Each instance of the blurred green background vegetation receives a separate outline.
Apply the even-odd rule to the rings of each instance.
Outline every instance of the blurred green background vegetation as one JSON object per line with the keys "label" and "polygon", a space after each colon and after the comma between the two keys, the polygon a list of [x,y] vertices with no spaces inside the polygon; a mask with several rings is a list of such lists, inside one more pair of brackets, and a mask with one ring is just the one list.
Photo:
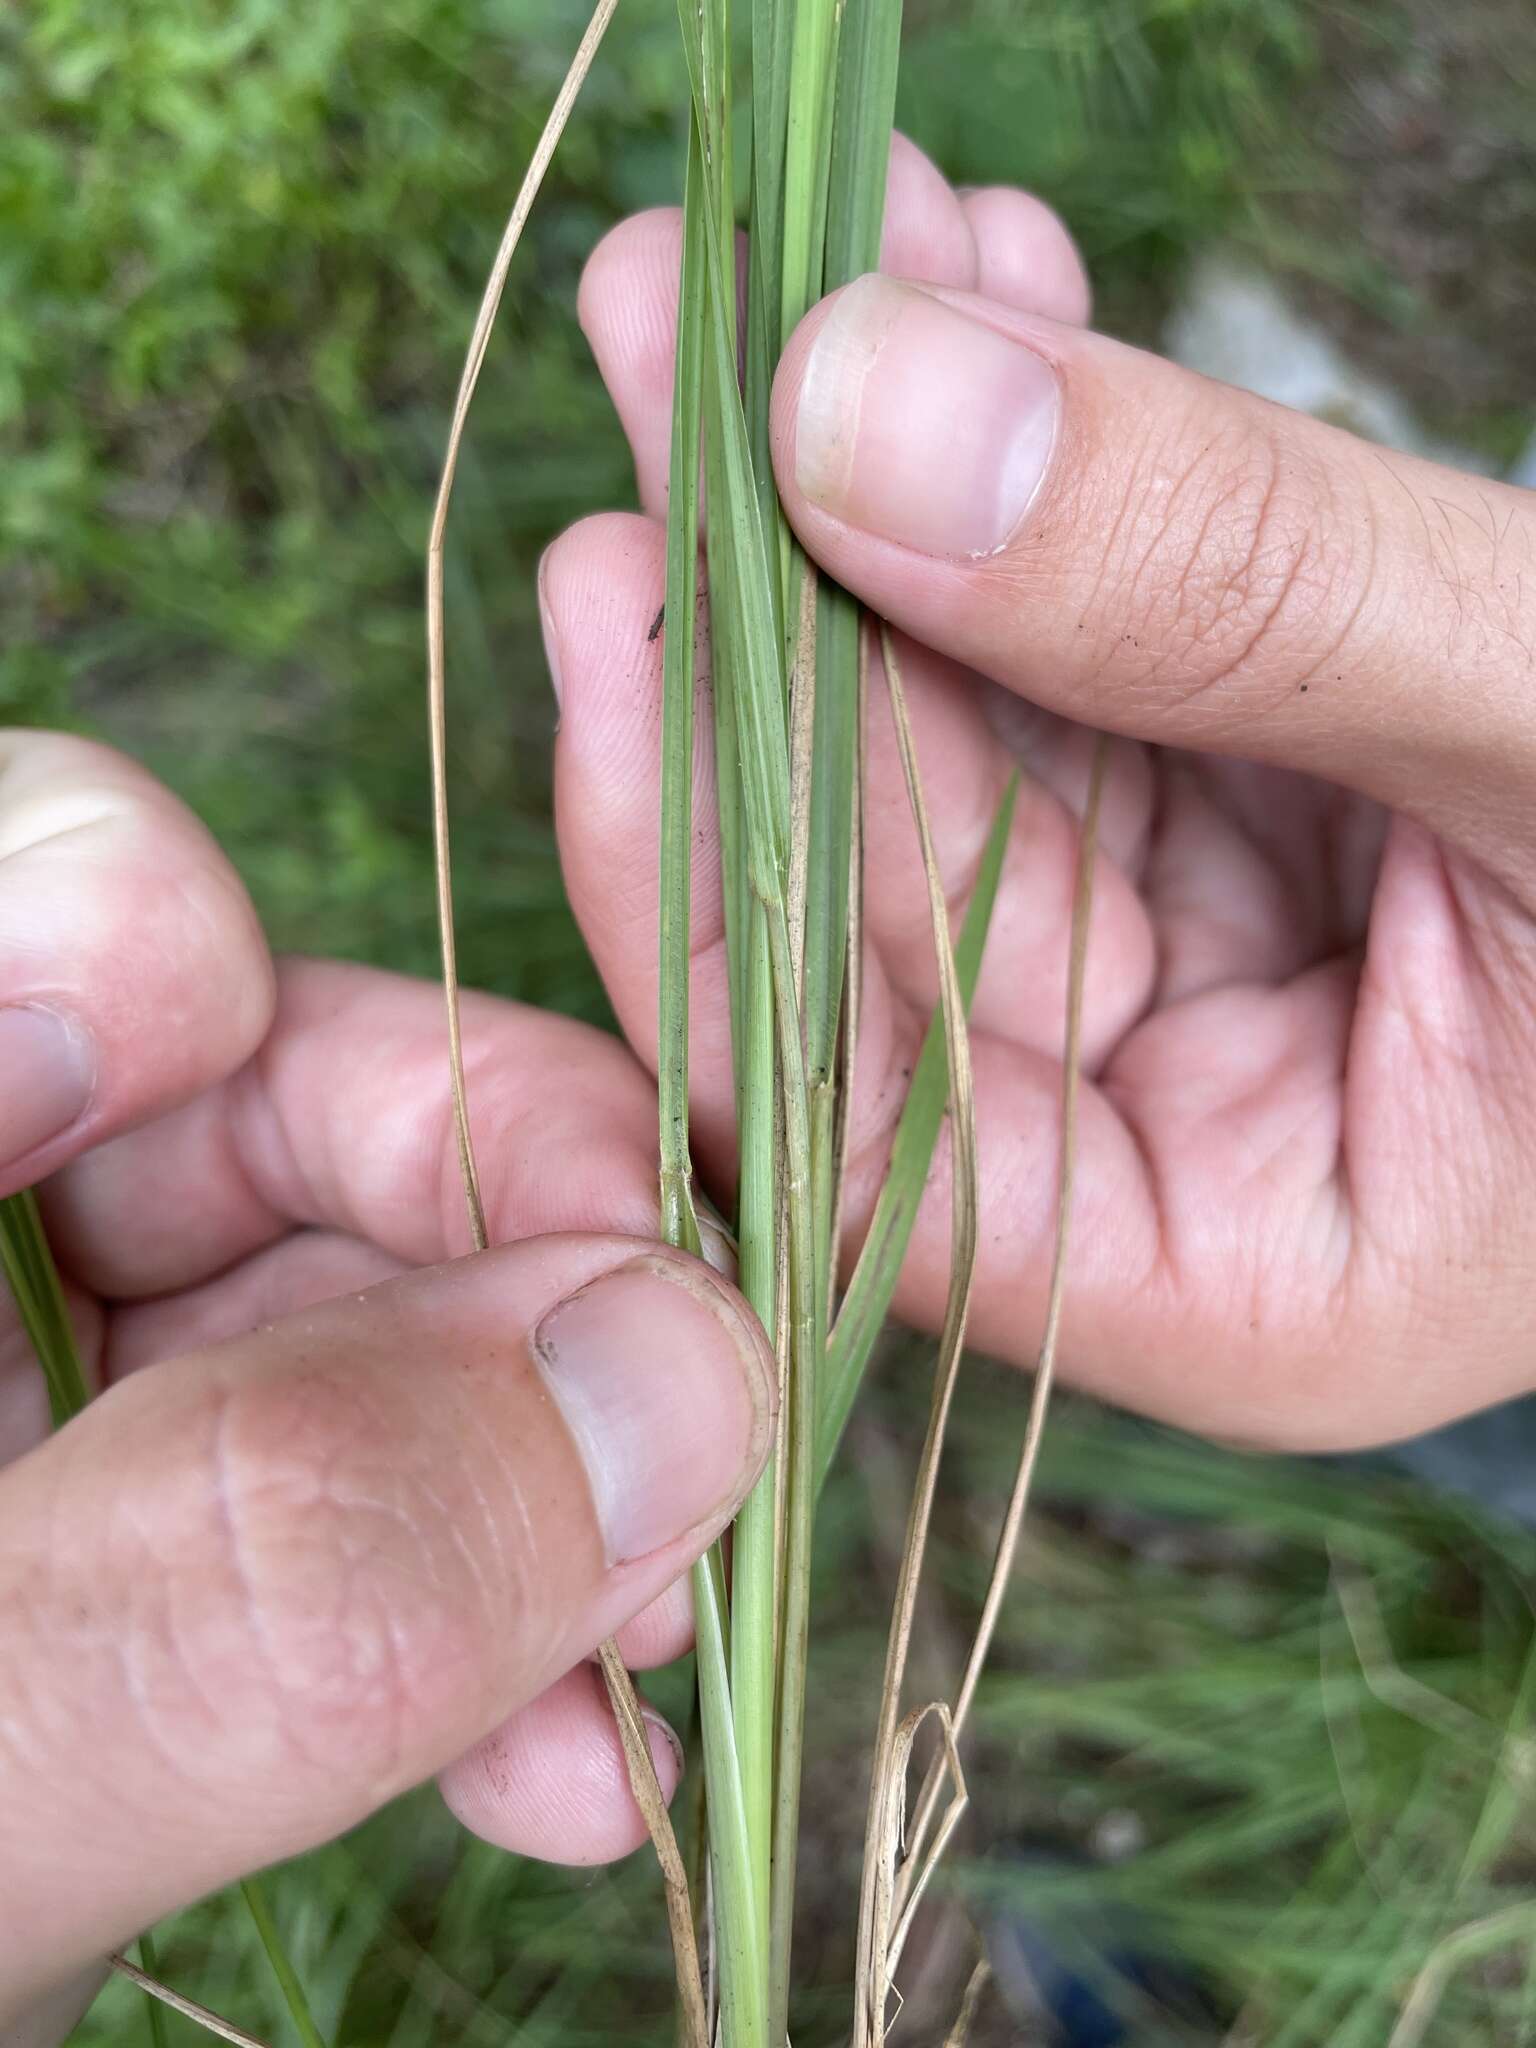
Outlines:
{"label": "blurred green background vegetation", "polygon": [[[501,218],[585,15],[563,0],[33,0],[0,22],[0,716],[97,730],[147,758],[217,829],[247,877],[277,942],[430,973],[435,960],[421,707],[420,555],[449,399]],[[998,1951],[1040,1927],[1082,1963],[1140,1947],[1181,1962],[1104,1981],[1129,2040],[1299,2047],[1536,2042],[1531,1970],[1530,1541],[1388,1476],[1239,1459],[1070,1405],[1053,1430],[1039,1521],[978,1723],[973,1822],[905,2038],[941,2039],[974,1920]],[[1529,432],[1536,272],[1536,54],[1527,0],[1470,0],[1449,21],[1423,0],[966,0],[910,4],[901,122],[957,180],[1030,184],[1063,211],[1091,262],[1103,326],[1153,342],[1191,256],[1222,243],[1265,265],[1364,361],[1396,377],[1426,425],[1506,462]],[[522,249],[469,436],[448,565],[462,965],[473,982],[600,1019],[606,1008],[566,909],[548,819],[549,698],[535,624],[532,574],[540,547],[573,516],[632,498],[623,450],[572,315],[583,256],[622,213],[677,196],[684,88],[674,13],[664,0],[626,0]],[[666,1952],[649,1868],[570,1879],[468,1844],[425,1798],[278,1878],[274,1895],[329,2038],[355,2044],[665,2038]],[[870,1665],[893,1564],[917,1366],[899,1358],[866,1410],[826,1519],[814,1730],[821,1780],[798,2045],[839,2039]],[[967,1391],[928,1652],[940,1674],[970,1606],[1007,1476],[1020,1390],[978,1366]],[[161,1963],[173,1980],[278,2043],[287,2025],[244,1922],[215,1901],[165,1932]],[[141,2007],[115,1986],[80,2041],[147,2040]],[[1432,1956],[1423,2033],[1393,2034],[1415,1978]],[[995,1999],[974,2040],[1025,2038]]]}

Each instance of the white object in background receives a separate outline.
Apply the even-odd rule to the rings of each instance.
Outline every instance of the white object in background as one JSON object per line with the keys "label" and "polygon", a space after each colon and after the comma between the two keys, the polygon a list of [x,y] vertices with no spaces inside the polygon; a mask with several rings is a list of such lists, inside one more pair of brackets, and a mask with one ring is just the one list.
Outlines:
{"label": "white object in background", "polygon": [[[1323,328],[1300,313],[1273,282],[1228,254],[1217,252],[1199,258],[1192,267],[1165,329],[1166,352],[1185,366],[1344,427],[1381,444],[1452,463],[1461,468],[1489,474],[1487,458],[1434,440],[1420,429],[1408,404],[1390,385],[1353,366]],[[1526,459],[1536,466],[1535,445]]]}

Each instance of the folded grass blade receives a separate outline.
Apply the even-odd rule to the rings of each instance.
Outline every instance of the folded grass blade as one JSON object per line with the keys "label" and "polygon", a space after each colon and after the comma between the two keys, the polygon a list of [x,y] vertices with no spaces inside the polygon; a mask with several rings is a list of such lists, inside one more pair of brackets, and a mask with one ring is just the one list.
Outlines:
{"label": "folded grass blade", "polygon": [[485,1249],[487,1233],[467,1106],[454,926],[446,746],[446,638],[444,553],[448,516],[469,413],[515,253],[548,167],[619,1],[599,0],[549,115],[506,224],[478,310],[453,408],[427,546],[426,613],[428,660],[428,707],[437,901],[456,1138],[475,1248]]}
{"label": "folded grass blade", "polygon": [[[888,695],[926,879],[944,1032],[951,1133],[951,1237],[950,1278],[928,1425],[918,1465],[892,1613],[874,1751],[856,1958],[854,2048],[879,2048],[884,2039],[892,1876],[888,1857],[890,1817],[903,1799],[909,1737],[903,1745],[900,1707],[913,1621],[947,1420],[962,1355],[974,1264],[979,1197],[975,1135],[975,1111],[965,1007],[954,960],[946,905],[893,638],[888,628],[882,628],[881,647]],[[948,1730],[948,1708],[940,1709],[941,1726]],[[954,1757],[957,1797],[964,1797]]]}
{"label": "folded grass blade", "polygon": [[[1107,761],[1107,742],[1101,735],[1095,745],[1079,841],[1070,932],[1063,1053],[1061,1133],[1058,1162],[1055,1241],[1046,1312],[1024,1441],[1000,1532],[982,1610],[952,1712],[956,1740],[963,1732],[995,1633],[1033,1483],[1053,1387],[1065,1293],[1077,1151],[1077,1124],[1081,1077],[1082,1013],[1099,823]],[[911,1832],[907,1866],[898,1892],[901,1900],[926,1880],[925,1843],[939,1797],[940,1773],[934,1768],[925,1782]]]}
{"label": "folded grass blade", "polygon": [[[936,1011],[924,1040],[898,1123],[887,1173],[866,1238],[829,1338],[817,1445],[818,1483],[824,1480],[856,1397],[859,1382],[887,1315],[909,1242],[944,1118],[948,1093],[942,1012]],[[1016,804],[1018,777],[1010,780],[994,817],[953,957],[961,995],[967,1010],[977,982]]]}

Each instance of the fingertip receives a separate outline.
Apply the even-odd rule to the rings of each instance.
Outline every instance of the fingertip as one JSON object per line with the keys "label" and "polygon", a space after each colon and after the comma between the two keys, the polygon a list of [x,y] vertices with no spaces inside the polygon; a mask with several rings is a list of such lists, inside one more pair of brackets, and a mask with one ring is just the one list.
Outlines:
{"label": "fingertip", "polygon": [[616,1641],[627,1666],[633,1670],[651,1669],[670,1663],[687,1652],[694,1640],[694,1615],[690,1582],[682,1577],[617,1632]]}
{"label": "fingertip", "polygon": [[200,819],[146,771],[110,749],[63,734],[19,733],[0,736],[0,1066],[7,1086],[0,1113],[0,1190],[43,1178],[84,1149],[178,1106],[242,1067],[267,1034],[275,1005],[275,973],[261,925],[237,875]]}
{"label": "fingertip", "polygon": [[577,291],[577,318],[601,366],[622,352],[635,363],[653,368],[670,360],[676,332],[676,294],[681,261],[683,216],[679,208],[667,207],[646,210],[622,219],[597,242],[583,268]]}
{"label": "fingertip", "polygon": [[[633,1852],[646,1841],[646,1823],[633,1797],[624,1751],[602,1679],[595,1667],[583,1665],[570,1672],[442,1773],[438,1783],[447,1806],[470,1831],[501,1849],[553,1863],[585,1867],[609,1863]],[[681,1781],[684,1760],[679,1740],[655,1708],[642,1704],[649,1749],[663,1798],[670,1803]]]}
{"label": "fingertip", "polygon": [[[552,672],[558,669],[562,756],[580,755],[586,775],[601,759],[605,791],[618,801],[625,791],[609,783],[610,773],[632,778],[635,762],[657,756],[663,641],[656,622],[666,588],[666,537],[659,525],[642,515],[618,512],[593,514],[562,533],[546,551],[539,569],[540,604]],[[654,791],[629,793],[654,807]]]}
{"label": "fingertip", "polygon": [[892,135],[885,211],[881,241],[880,269],[884,272],[967,289],[975,287],[977,247],[958,194],[933,161],[906,136],[898,132]]}
{"label": "fingertip", "polygon": [[975,290],[981,295],[1021,311],[1039,314],[1072,325],[1087,325],[1093,300],[1087,271],[1072,235],[1053,209],[1032,194],[1016,188],[993,186],[970,190],[959,201],[975,242],[976,258]]}
{"label": "fingertip", "polygon": [[623,220],[603,237],[587,261],[578,289],[577,314],[632,451],[641,505],[659,513],[666,499],[678,287],[682,242],[682,214],[677,208],[651,209]]}

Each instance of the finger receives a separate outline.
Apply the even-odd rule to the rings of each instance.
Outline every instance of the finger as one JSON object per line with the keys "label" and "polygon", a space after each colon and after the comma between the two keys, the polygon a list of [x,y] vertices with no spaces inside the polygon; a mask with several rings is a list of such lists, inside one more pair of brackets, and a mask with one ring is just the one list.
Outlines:
{"label": "finger", "polygon": [[[500,1848],[546,1861],[596,1865],[616,1860],[644,1844],[647,1826],[634,1800],[615,1718],[599,1671],[584,1664],[567,1673],[536,1700],[502,1724],[439,1777],[448,1805],[465,1826]],[[682,1747],[664,1719],[651,1707],[642,1705],[649,1746],[663,1795],[670,1800],[682,1778]]]}
{"label": "finger", "polygon": [[[890,274],[989,291],[1009,304],[1064,320],[1085,316],[1088,300],[1086,276],[1069,234],[1048,207],[1024,194],[994,189],[960,198],[922,151],[898,134],[892,143],[880,266]],[[589,257],[578,295],[578,316],[631,445],[641,507],[654,517],[665,514],[682,219],[678,209],[658,209],[631,217],[609,232]]]}
{"label": "finger", "polygon": [[[281,965],[273,1026],[254,1061],[185,1108],[79,1161],[45,1191],[49,1226],[73,1273],[106,1296],[131,1300],[196,1285],[301,1226],[346,1233],[404,1264],[429,1264],[468,1249],[468,1229],[453,1133],[440,990],[428,983],[334,962],[288,961]],[[497,1240],[567,1229],[655,1232],[655,1090],[621,1044],[589,1027],[493,998],[469,995],[463,1009],[470,1105],[489,1224]],[[551,1089],[551,1072],[570,1084]]]}
{"label": "finger", "polygon": [[[971,1015],[973,1028],[1047,1053],[1059,1051],[1085,777],[1077,782],[1074,802],[1031,772],[1020,780]],[[957,921],[971,893],[1015,760],[1000,744],[972,674],[903,637],[897,651],[944,895]],[[926,1015],[938,995],[927,885],[889,706],[876,666],[867,719],[865,818],[865,929],[896,992]],[[1150,923],[1137,890],[1114,860],[1101,853],[1094,866],[1094,947],[1084,988],[1082,1057],[1092,1072],[1146,1008],[1157,959]],[[1142,759],[1117,760],[1110,804],[1117,823],[1150,799]]]}
{"label": "finger", "polygon": [[[632,515],[606,515],[585,521],[558,540],[544,559],[545,602],[565,681],[556,751],[556,816],[567,892],[625,1034],[641,1060],[654,1072],[657,1034],[658,946],[660,648],[646,637],[663,576],[665,540],[657,524]],[[724,925],[706,716],[698,719],[690,941],[690,1093],[694,1154],[707,1173],[728,1173],[736,1145]],[[903,1032],[878,955],[871,951],[863,981],[861,1060],[871,1078],[892,1076],[904,1050]],[[854,1141],[872,1141],[888,1127],[895,1111],[889,1095],[873,1084],[855,1104]]]}
{"label": "finger", "polygon": [[774,1361],[761,1331],[732,1289],[697,1262],[614,1237],[540,1239],[397,1280],[123,1382],[0,1481],[1,1799],[8,1848],[0,1873],[0,2019],[148,1922],[239,1874],[321,1842],[468,1750],[664,1589],[721,1528],[760,1466],[772,1424]]}
{"label": "finger", "polygon": [[[1085,267],[1074,240],[1058,216],[1034,195],[1011,187],[985,187],[965,192],[960,202],[976,248],[976,272],[968,288],[999,303],[1072,325],[1085,325],[1091,312],[1091,288]],[[881,269],[892,276],[927,278],[930,273],[893,260],[882,260]],[[934,282],[955,281],[934,275]]]}
{"label": "finger", "polygon": [[[103,1375],[109,1380],[252,1331],[320,1303],[371,1287],[402,1272],[402,1263],[372,1244],[337,1231],[301,1228],[209,1281],[167,1296],[117,1308],[111,1320]],[[618,1643],[630,1669],[650,1668],[682,1656],[693,1640],[693,1615],[688,1583],[680,1580],[620,1629]],[[16,1371],[17,1393],[10,1393],[4,1352],[0,1350],[0,1463],[48,1434],[46,1403],[32,1356],[27,1353],[25,1383],[32,1400],[21,1402],[22,1371]],[[32,1427],[24,1438],[19,1431],[6,1451],[9,1402]]]}
{"label": "finger", "polygon": [[909,633],[1046,706],[1136,737],[1243,755],[1321,774],[1417,815],[1508,865],[1508,847],[1527,848],[1535,731],[1524,681],[1536,632],[1536,502],[1530,494],[1372,448],[1339,431],[1127,348],[957,291],[908,287],[870,276],[821,304],[798,329],[776,379],[774,445],[779,488],[801,539],[831,573]]}
{"label": "finger", "polygon": [[[585,520],[557,541],[546,557],[542,581],[546,627],[562,676],[562,719],[556,749],[556,813],[567,893],[629,1042],[653,1068],[656,1042],[660,647],[647,636],[664,583],[665,541],[657,526],[630,514]],[[1021,788],[993,915],[992,934],[972,1012],[976,1027],[1053,1053],[1059,1045],[1077,837],[1077,811],[1031,777]],[[865,1039],[859,1064],[872,1084],[858,1100],[871,1139],[888,1125],[891,1106],[872,1061],[901,1047],[890,1005],[892,989],[926,1013],[937,997],[927,893],[887,705],[878,686],[870,695],[865,919],[873,945],[863,1004]],[[958,908],[967,901],[1012,763],[964,672],[908,643],[904,676],[947,898]],[[732,1157],[734,1121],[729,1008],[717,835],[705,828],[692,839],[690,1077],[698,1157],[710,1170],[724,1170]],[[1085,1006],[1085,1057],[1091,1069],[1141,1011],[1151,986],[1155,955],[1146,913],[1122,871],[1106,859],[1099,864],[1095,944]],[[1148,802],[1144,763],[1134,758],[1117,769],[1111,804],[1117,817]],[[708,828],[714,804],[707,718],[700,718],[695,780],[696,815]]]}
{"label": "finger", "polygon": [[105,1377],[111,1382],[178,1356],[242,1336],[308,1307],[376,1285],[401,1273],[403,1264],[373,1245],[341,1232],[313,1229],[295,1231],[201,1285],[115,1309],[105,1356]]}
{"label": "finger", "polygon": [[[363,1290],[400,1273],[402,1265],[374,1246],[336,1231],[298,1230],[202,1286],[119,1309],[113,1317],[104,1373],[113,1379],[253,1331],[326,1301]],[[637,1671],[670,1662],[685,1653],[693,1641],[693,1611],[688,1582],[680,1579],[620,1628],[617,1643],[628,1667]],[[608,1860],[603,1844],[624,1834],[632,1804],[617,1816],[600,1814],[588,1799],[572,1812],[594,1816],[591,1833],[571,1833],[561,1853],[567,1859],[585,1862]],[[17,1440],[6,1454],[5,1407],[0,1405],[0,1460],[40,1441],[47,1433],[46,1404],[39,1391],[31,1434]],[[508,1790],[506,1812],[520,1812],[526,1800]],[[28,1356],[25,1385],[37,1389],[36,1361]],[[7,1389],[3,1356],[0,1352],[0,1395]]]}
{"label": "finger", "polygon": [[273,973],[249,899],[217,846],[193,815],[145,772],[110,750],[75,737],[14,730],[0,731],[0,1195],[51,1172],[68,1157],[190,1096],[239,1065],[260,1039],[270,1011]]}
{"label": "finger", "polygon": [[[560,677],[561,717],[555,752],[555,814],[563,868],[572,905],[628,1041],[654,1071],[657,1023],[661,640],[651,641],[648,630],[665,583],[666,535],[654,521],[619,513],[586,520],[553,543],[540,569],[541,602],[553,673]],[[693,834],[690,891],[690,1088],[699,1139],[718,1164],[730,1157],[734,1119],[729,1006],[710,720],[702,716],[695,723],[694,805],[706,829]]]}

